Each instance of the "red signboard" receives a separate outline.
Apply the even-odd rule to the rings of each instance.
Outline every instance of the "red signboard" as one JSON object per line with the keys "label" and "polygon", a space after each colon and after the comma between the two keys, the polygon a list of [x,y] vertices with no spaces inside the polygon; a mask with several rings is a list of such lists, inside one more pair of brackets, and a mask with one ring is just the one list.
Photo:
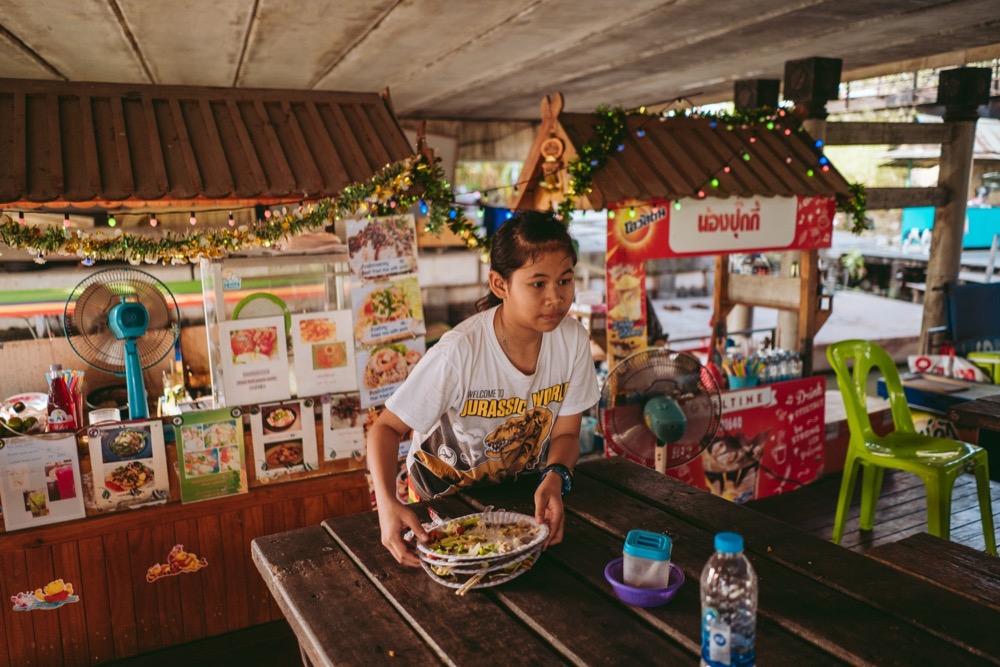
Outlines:
{"label": "red signboard", "polygon": [[613,208],[609,213],[608,228],[608,258],[613,262],[616,253],[623,253],[633,260],[748,252],[816,249],[830,246],[832,239],[832,225],[836,207],[834,197],[745,197],[686,199],[670,202]]}
{"label": "red signboard", "polygon": [[687,483],[739,503],[774,495],[798,488],[815,480],[823,470],[825,434],[825,378],[818,376],[724,392],[722,397],[723,407],[722,423],[717,437],[701,455],[683,466],[667,470],[667,474]]}

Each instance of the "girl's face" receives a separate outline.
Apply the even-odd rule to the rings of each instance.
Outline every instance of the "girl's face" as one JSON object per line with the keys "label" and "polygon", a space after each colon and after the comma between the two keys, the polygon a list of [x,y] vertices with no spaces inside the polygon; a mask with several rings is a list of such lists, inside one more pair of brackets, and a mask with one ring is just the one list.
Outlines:
{"label": "girl's face", "polygon": [[575,289],[572,258],[562,251],[552,251],[540,255],[537,260],[514,271],[509,281],[505,281],[497,272],[491,272],[490,280],[496,294],[504,300],[504,318],[512,324],[542,333],[555,330],[566,315],[573,301]]}

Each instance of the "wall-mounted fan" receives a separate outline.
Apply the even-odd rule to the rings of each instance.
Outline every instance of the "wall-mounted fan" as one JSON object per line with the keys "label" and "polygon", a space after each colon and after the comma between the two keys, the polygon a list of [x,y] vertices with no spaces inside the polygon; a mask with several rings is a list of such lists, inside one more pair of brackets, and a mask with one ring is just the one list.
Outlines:
{"label": "wall-mounted fan", "polygon": [[142,370],[153,366],[173,350],[179,334],[179,315],[176,301],[167,286],[149,273],[131,268],[116,268],[99,271],[86,278],[73,289],[64,308],[64,331],[75,352],[91,366],[126,378],[130,419],[142,419],[149,416]]}
{"label": "wall-mounted fan", "polygon": [[715,377],[690,354],[657,348],[634,352],[611,370],[602,390],[600,419],[607,446],[617,454],[660,471],[679,466],[695,458],[712,442],[719,428],[721,413],[721,392]]}

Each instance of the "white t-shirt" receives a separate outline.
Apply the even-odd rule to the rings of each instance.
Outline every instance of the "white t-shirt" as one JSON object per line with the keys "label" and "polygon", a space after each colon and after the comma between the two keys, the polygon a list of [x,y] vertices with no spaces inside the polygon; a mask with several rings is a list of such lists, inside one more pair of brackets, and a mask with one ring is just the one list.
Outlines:
{"label": "white t-shirt", "polygon": [[469,318],[444,335],[417,365],[405,383],[388,399],[386,406],[415,432],[407,460],[409,479],[422,499],[430,499],[472,485],[497,482],[527,472],[537,471],[547,455],[549,436],[558,415],[577,415],[597,403],[599,392],[586,330],[575,320],[567,316],[554,331],[544,334],[535,373],[529,376],[516,369],[504,353],[494,333],[493,323],[496,307]]}

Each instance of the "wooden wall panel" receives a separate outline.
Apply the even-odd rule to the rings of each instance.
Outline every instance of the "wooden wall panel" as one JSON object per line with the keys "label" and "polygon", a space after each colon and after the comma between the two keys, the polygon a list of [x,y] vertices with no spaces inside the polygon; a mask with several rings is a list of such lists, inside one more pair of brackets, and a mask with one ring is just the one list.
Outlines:
{"label": "wooden wall panel", "polygon": [[110,661],[115,658],[114,632],[111,619],[109,589],[103,538],[99,536],[95,536],[78,540],[81,575],[78,590],[86,617],[86,634],[88,642],[88,655],[92,665]]}
{"label": "wooden wall panel", "polygon": [[[159,622],[161,637],[161,642],[164,647],[182,643],[184,639],[182,623],[183,609],[180,579],[198,576],[199,573],[162,577],[146,585],[156,589],[159,602]],[[145,564],[146,569],[155,564],[162,564],[167,562],[169,551],[176,543],[173,523],[153,526],[153,541],[163,550],[155,555],[155,560]]]}
{"label": "wooden wall panel", "polygon": [[[37,665],[33,624],[31,616],[32,612],[14,612],[5,602],[3,611],[5,620],[6,641],[9,665]],[[25,553],[21,551],[4,552],[0,549],[0,574],[3,584],[0,588],[3,601],[9,600],[12,596],[36,588],[29,583],[26,565]]]}
{"label": "wooden wall panel", "polygon": [[242,511],[232,511],[221,514],[222,543],[226,558],[226,564],[224,576],[227,593],[226,619],[229,631],[249,627],[249,611],[247,607],[247,597],[248,577],[253,576],[259,578],[255,568],[248,569],[250,562],[244,548]]}
{"label": "wooden wall panel", "polygon": [[[128,512],[116,512],[52,526],[0,534],[0,600],[41,587],[58,577],[71,584],[81,601],[52,610],[15,613],[7,603],[0,608],[0,665],[62,665],[70,667],[100,664],[284,618],[251,560],[250,549],[253,538],[319,523],[329,517],[371,509],[364,474],[351,473],[261,486],[244,495],[185,507],[175,503]],[[166,563],[170,551],[176,543],[208,561],[208,567],[191,574],[184,573],[146,582],[146,572],[154,564]]]}
{"label": "wooden wall panel", "polygon": [[[250,625],[256,625],[268,622],[270,618],[269,600],[271,596],[263,579],[259,576],[254,576],[256,568],[248,564],[248,570],[252,567],[254,571],[248,575],[247,586],[247,606]],[[261,505],[246,509],[243,513],[244,526],[243,551],[249,557],[252,539],[265,535],[264,528],[264,513]]]}
{"label": "wooden wall panel", "polygon": [[[209,561],[208,567],[192,575],[179,575],[178,579],[181,595],[183,611],[181,624],[184,641],[189,642],[206,637],[204,577],[205,572],[218,564]],[[197,521],[193,520],[177,521],[174,525],[175,543],[183,545],[185,549],[193,552],[200,557],[205,557],[199,549],[199,542]]]}
{"label": "wooden wall panel", "polygon": [[68,542],[52,546],[53,566],[56,576],[73,585],[74,594],[81,597],[81,602],[64,605],[58,609],[63,660],[65,667],[74,667],[78,665],[89,665],[86,619],[85,609],[82,603],[82,574],[77,543]]}
{"label": "wooden wall panel", "polygon": [[226,614],[227,598],[225,580],[226,560],[221,538],[221,528],[218,514],[199,517],[198,524],[199,543],[197,553],[208,560],[209,566],[202,571],[205,596],[204,595],[206,630],[208,636],[225,633],[228,629]]}
{"label": "wooden wall panel", "polygon": [[116,658],[130,657],[138,654],[138,645],[132,581],[130,575],[131,567],[127,534],[122,530],[104,535],[104,545],[109,599]]}
{"label": "wooden wall panel", "polygon": [[126,571],[132,586],[135,615],[136,639],[139,653],[154,651],[162,647],[159,618],[159,602],[156,588],[144,580],[148,566],[161,559],[165,549],[154,541],[152,526],[129,531],[126,533],[130,557],[129,567]]}
{"label": "wooden wall panel", "polygon": [[[34,629],[35,647],[36,656],[40,665],[52,665],[61,662],[61,644],[58,614],[46,609],[43,613],[31,612],[25,614],[31,618]],[[55,579],[52,558],[52,551],[50,545],[29,550],[25,554],[26,571],[28,576],[29,589],[36,589],[44,586]]]}

